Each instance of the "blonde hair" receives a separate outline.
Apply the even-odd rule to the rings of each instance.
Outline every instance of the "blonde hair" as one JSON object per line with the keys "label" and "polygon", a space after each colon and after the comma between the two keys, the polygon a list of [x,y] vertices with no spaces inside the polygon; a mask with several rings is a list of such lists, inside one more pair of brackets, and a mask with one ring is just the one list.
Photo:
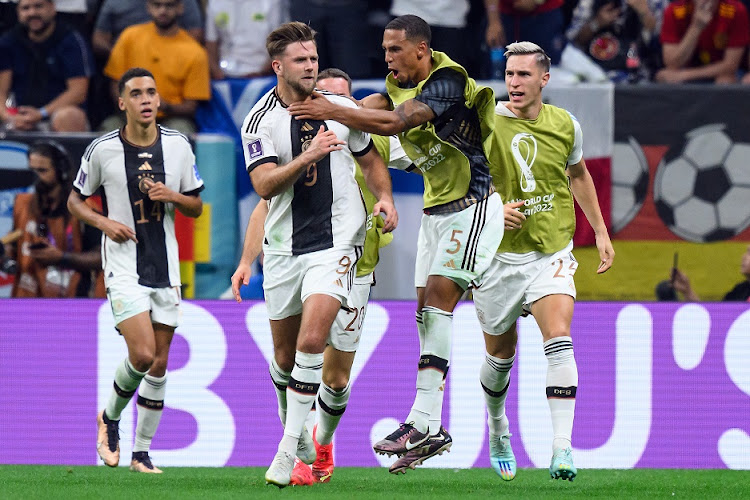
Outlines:
{"label": "blonde hair", "polygon": [[543,69],[545,73],[549,71],[551,64],[550,58],[540,46],[532,42],[523,41],[521,42],[515,42],[506,46],[506,52],[504,53],[506,60],[510,58],[510,56],[517,55],[536,55],[535,59],[538,65]]}

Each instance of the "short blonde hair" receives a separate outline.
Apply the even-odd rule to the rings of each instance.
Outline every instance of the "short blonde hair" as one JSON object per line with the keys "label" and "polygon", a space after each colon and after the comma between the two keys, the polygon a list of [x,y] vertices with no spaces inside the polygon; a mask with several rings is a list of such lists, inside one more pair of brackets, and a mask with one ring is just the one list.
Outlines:
{"label": "short blonde hair", "polygon": [[535,59],[537,63],[545,72],[549,72],[551,64],[550,58],[540,46],[532,42],[523,41],[521,42],[515,42],[506,46],[506,51],[504,54],[507,60],[510,56],[517,55],[530,55],[534,54],[536,55]]}

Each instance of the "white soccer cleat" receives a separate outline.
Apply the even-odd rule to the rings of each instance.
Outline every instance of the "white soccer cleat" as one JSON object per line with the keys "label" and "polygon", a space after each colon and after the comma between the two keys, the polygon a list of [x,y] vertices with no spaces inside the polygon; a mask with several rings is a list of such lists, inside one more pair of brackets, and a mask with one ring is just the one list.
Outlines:
{"label": "white soccer cleat", "polygon": [[282,488],[289,485],[294,467],[294,461],[295,457],[283,451],[278,451],[265,475],[266,484],[272,484]]}
{"label": "white soccer cleat", "polygon": [[296,456],[303,462],[308,465],[310,465],[314,463],[316,459],[316,451],[313,439],[306,427],[303,427],[300,437],[297,444]]}

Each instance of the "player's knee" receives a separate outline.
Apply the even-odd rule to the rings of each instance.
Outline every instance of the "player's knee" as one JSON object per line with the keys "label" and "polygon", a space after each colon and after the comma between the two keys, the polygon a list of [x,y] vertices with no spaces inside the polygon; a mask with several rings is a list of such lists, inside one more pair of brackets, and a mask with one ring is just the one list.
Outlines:
{"label": "player's knee", "polygon": [[144,348],[137,350],[130,355],[130,361],[134,368],[140,372],[147,372],[151,369],[154,362],[155,358],[153,350],[147,348]]}
{"label": "player's knee", "polygon": [[274,354],[275,361],[279,368],[282,372],[290,373],[294,366],[294,351],[288,352],[284,350],[277,350]]}
{"label": "player's knee", "polygon": [[337,372],[323,377],[323,383],[334,391],[338,392],[342,392],[347,386],[349,382],[349,374],[344,372]]}

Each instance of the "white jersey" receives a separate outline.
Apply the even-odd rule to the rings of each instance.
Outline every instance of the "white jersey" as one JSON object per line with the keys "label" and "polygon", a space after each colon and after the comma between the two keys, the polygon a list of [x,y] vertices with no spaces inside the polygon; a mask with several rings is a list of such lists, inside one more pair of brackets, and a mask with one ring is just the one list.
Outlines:
{"label": "white jersey", "polygon": [[188,139],[177,131],[158,126],[157,140],[151,145],[144,147],[137,146],[124,139],[118,129],[94,140],[85,150],[73,188],[84,197],[93,195],[99,187],[103,187],[108,218],[134,229],[138,243],[129,240],[118,244],[102,234],[102,257],[106,283],[122,278],[136,279],[139,284],[155,288],[180,286],[178,247],[174,227],[174,204],[153,201],[145,194],[147,179],[163,182],[170,190],[187,195],[197,195],[203,188],[203,182],[198,173],[193,152]]}
{"label": "white jersey", "polygon": [[[261,164],[268,163],[286,165],[305,150],[322,125],[336,134],[337,138],[345,142],[341,150],[334,151],[309,168],[285,191],[271,198],[264,228],[265,236],[263,246],[265,254],[299,255],[334,247],[363,245],[364,235],[365,206],[354,175],[356,167],[353,156],[361,156],[373,147],[369,134],[349,128],[335,121],[299,120],[293,119],[278,96],[274,87],[257,102],[245,119],[241,131],[246,165],[248,173]],[[319,90],[329,99],[341,105],[356,107],[352,100]]]}

